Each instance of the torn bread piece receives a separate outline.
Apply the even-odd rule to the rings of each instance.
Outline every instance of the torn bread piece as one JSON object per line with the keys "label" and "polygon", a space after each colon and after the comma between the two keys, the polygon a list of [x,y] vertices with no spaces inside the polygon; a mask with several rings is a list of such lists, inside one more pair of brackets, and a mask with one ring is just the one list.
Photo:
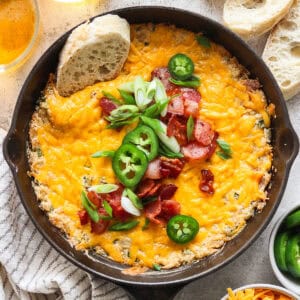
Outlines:
{"label": "torn bread piece", "polygon": [[264,60],[271,70],[277,81],[280,87],[286,101],[295,95],[300,92],[300,0],[297,0],[286,17],[273,29],[267,41],[263,54],[263,58]]}
{"label": "torn bread piece", "polygon": [[223,14],[223,18],[226,25],[232,30],[238,34],[242,37],[247,40],[260,35],[268,31],[285,16],[288,12],[293,3],[293,0],[227,0],[224,5]]}
{"label": "torn bread piece", "polygon": [[58,91],[61,96],[68,96],[82,89],[99,81],[107,81],[116,77],[119,73],[129,53],[130,41],[130,28],[128,22],[124,19],[116,15],[110,14],[95,18],[92,22],[83,24],[73,30],[66,43],[60,55],[60,59],[57,72],[57,81],[56,86]]}

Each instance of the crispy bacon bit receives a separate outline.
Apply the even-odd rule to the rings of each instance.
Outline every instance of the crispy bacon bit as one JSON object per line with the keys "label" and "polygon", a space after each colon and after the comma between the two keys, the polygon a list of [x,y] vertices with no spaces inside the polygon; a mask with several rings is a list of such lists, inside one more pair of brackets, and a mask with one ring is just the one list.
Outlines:
{"label": "crispy bacon bit", "polygon": [[187,144],[187,137],[186,120],[183,118],[178,117],[180,116],[173,115],[170,119],[167,126],[167,135],[170,136],[174,136],[180,145],[182,146]]}
{"label": "crispy bacon bit", "polygon": [[112,111],[118,107],[114,102],[106,97],[102,97],[100,100],[100,104],[99,102],[101,108],[102,108],[103,115],[106,116],[110,115],[111,111]]}
{"label": "crispy bacon bit", "polygon": [[156,159],[150,162],[145,173],[144,178],[155,179],[159,179],[161,178],[160,169],[160,160],[161,159],[157,158]]}
{"label": "crispy bacon bit", "polygon": [[160,170],[162,178],[166,177],[173,178],[177,178],[184,166],[184,161],[181,160],[176,158],[173,159],[165,157],[162,157],[160,158],[161,162],[160,166],[161,168]]}
{"label": "crispy bacon bit", "polygon": [[176,191],[177,190],[177,186],[173,184],[163,184],[160,189],[159,198],[162,200],[167,200],[172,198]]}
{"label": "crispy bacon bit", "polygon": [[97,234],[101,234],[106,231],[107,227],[108,227],[109,221],[105,220],[98,220],[100,221],[96,223],[92,221],[91,222],[91,232]]}
{"label": "crispy bacon bit", "polygon": [[121,203],[121,198],[123,191],[123,187],[121,186],[120,185],[119,189],[114,192],[106,194],[102,194],[102,197],[108,201],[108,202],[112,208],[113,212],[113,217],[114,217],[123,221],[124,220],[125,220],[131,215],[128,213],[122,208]]}
{"label": "crispy bacon bit", "polygon": [[215,151],[217,146],[217,142],[216,142],[218,138],[219,135],[218,132],[214,132],[214,136],[212,141],[209,147],[209,151],[207,155],[207,159],[208,159],[213,155]]}
{"label": "crispy bacon bit", "polygon": [[156,199],[158,200],[148,203],[150,204],[145,205],[144,210],[145,216],[152,222],[157,224],[161,224],[162,222],[158,219],[155,218],[160,214],[162,205],[161,206],[161,201],[160,199]]}
{"label": "crispy bacon bit", "polygon": [[83,209],[83,210],[78,211],[78,213],[77,213],[79,217],[80,221],[81,226],[82,225],[86,225],[88,223],[89,219],[89,217],[87,211]]}
{"label": "crispy bacon bit", "polygon": [[204,160],[208,158],[208,155],[210,151],[210,147],[200,145],[198,142],[190,142],[189,144],[183,147],[182,148],[182,152],[185,157],[192,160]]}
{"label": "crispy bacon bit", "polygon": [[159,216],[160,217],[168,221],[170,218],[180,213],[180,209],[181,209],[180,203],[172,199],[168,200],[166,200],[162,201],[161,206],[161,212]]}
{"label": "crispy bacon bit", "polygon": [[188,117],[189,116],[197,117],[199,113],[199,105],[201,98],[200,94],[196,89],[188,88],[181,88],[182,96],[184,103],[184,115]]}
{"label": "crispy bacon bit", "polygon": [[94,191],[89,191],[87,194],[87,196],[92,203],[98,208],[100,208],[102,204],[102,200],[100,196],[101,195],[99,195]]}
{"label": "crispy bacon bit", "polygon": [[177,88],[177,86],[170,82],[169,79],[170,77],[171,79],[171,74],[169,73],[168,68],[164,67],[160,67],[156,68],[152,71],[151,76],[152,80],[155,77],[161,80],[165,88],[167,93],[168,93],[168,91],[172,90]]}
{"label": "crispy bacon bit", "polygon": [[139,198],[143,198],[146,197],[151,190],[152,189],[155,187],[155,181],[151,179],[145,179],[140,183],[136,192],[136,193]]}
{"label": "crispy bacon bit", "polygon": [[194,127],[194,134],[195,140],[204,146],[207,146],[211,144],[213,139],[215,135],[215,133],[212,129],[209,123],[199,120],[201,119],[196,119],[196,121]]}
{"label": "crispy bacon bit", "polygon": [[199,187],[201,191],[210,195],[212,195],[214,192],[213,184],[214,180],[214,176],[212,172],[210,170],[206,169],[202,169],[201,171],[202,179]]}
{"label": "crispy bacon bit", "polygon": [[167,111],[172,114],[184,115],[184,104],[183,100],[182,95],[179,95],[171,99],[168,105]]}

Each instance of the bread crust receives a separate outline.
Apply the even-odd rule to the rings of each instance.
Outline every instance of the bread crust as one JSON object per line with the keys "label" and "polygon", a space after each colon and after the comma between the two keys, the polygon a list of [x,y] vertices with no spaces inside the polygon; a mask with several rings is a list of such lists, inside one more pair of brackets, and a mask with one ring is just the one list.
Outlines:
{"label": "bread crust", "polygon": [[259,1],[251,0],[227,0],[224,5],[223,14],[224,23],[232,30],[238,34],[242,37],[247,40],[260,35],[268,31],[285,16],[288,12],[293,3],[293,0],[280,0],[282,1],[272,0]]}
{"label": "bread crust", "polygon": [[60,60],[57,72],[57,82],[56,86],[58,91],[61,96],[69,96],[75,92],[95,83],[101,81],[107,81],[116,77],[119,73],[129,53],[130,41],[130,32],[129,25],[126,20],[114,15],[106,15],[94,19],[91,23],[85,23],[74,29],[67,41],[60,55]]}
{"label": "bread crust", "polygon": [[287,16],[272,30],[268,39],[262,56],[269,68],[270,68],[278,83],[284,96],[285,100],[289,100],[295,95],[300,92],[300,0],[295,1],[295,2]]}

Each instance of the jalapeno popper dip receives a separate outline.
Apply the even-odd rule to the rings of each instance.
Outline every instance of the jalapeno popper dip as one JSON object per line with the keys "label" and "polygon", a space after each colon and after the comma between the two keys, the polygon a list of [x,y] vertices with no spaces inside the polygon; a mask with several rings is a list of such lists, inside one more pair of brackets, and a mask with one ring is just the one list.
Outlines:
{"label": "jalapeno popper dip", "polygon": [[173,268],[203,258],[216,252],[228,241],[234,238],[245,226],[247,220],[264,207],[267,200],[266,188],[269,181],[272,162],[272,149],[270,143],[270,118],[274,111],[274,106],[267,103],[258,81],[248,78],[248,72],[221,46],[214,43],[200,33],[195,33],[169,25],[140,24],[131,26],[131,43],[128,57],[122,70],[114,80],[94,84],[68,97],[60,97],[55,87],[55,78],[52,74],[30,123],[30,148],[28,152],[34,187],[42,209],[46,211],[51,222],[65,233],[72,245],[79,250],[92,250],[115,261],[132,266],[141,271],[151,268],[156,270]]}

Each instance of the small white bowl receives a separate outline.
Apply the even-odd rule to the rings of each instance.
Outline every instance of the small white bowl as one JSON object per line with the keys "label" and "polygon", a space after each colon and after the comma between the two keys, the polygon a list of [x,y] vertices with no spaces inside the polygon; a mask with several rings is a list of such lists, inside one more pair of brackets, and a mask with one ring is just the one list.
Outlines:
{"label": "small white bowl", "polygon": [[[284,295],[287,296],[291,297],[294,300],[299,300],[299,296],[292,292],[282,287],[270,284],[249,284],[251,285],[246,285],[241,287],[234,290],[232,291],[234,292],[241,291],[247,289],[268,289],[277,292],[279,292]],[[227,294],[220,300],[228,300],[228,294]]]}
{"label": "small white bowl", "polygon": [[[277,278],[283,286],[297,294],[300,295],[300,280],[294,279],[291,277],[281,272],[276,263],[274,253],[274,241],[280,227],[284,220],[289,214],[298,209],[300,209],[300,206],[297,206],[293,208],[284,213],[280,219],[276,222],[272,231],[271,234],[269,242],[269,256],[271,265],[274,273]],[[298,295],[298,299],[300,299],[299,297]]]}

